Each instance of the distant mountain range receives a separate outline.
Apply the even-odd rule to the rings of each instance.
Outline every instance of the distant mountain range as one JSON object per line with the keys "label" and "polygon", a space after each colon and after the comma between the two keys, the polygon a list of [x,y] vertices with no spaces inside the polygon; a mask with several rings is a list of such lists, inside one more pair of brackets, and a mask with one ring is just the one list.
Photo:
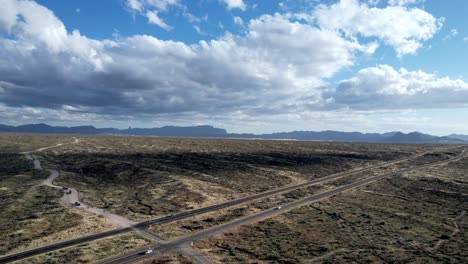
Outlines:
{"label": "distant mountain range", "polygon": [[205,137],[228,138],[241,138],[278,139],[328,141],[353,142],[410,143],[460,144],[468,143],[468,136],[453,134],[449,136],[439,137],[416,132],[406,134],[401,132],[390,132],[381,134],[377,133],[370,133],[350,132],[328,131],[317,132],[311,131],[299,131],[265,134],[244,134],[228,133],[225,129],[217,128],[208,125],[202,126],[192,126],[186,127],[166,126],[159,128],[130,128],[126,129],[104,128],[96,128],[92,126],[79,126],[73,127],[51,126],[44,124],[32,124],[17,126],[0,125],[0,132],[33,133],[66,134],[99,135],[105,134],[122,135],[156,136],[179,137]]}
{"label": "distant mountain range", "polygon": [[468,141],[468,135],[452,134],[447,137],[451,138],[458,139],[466,141]]}

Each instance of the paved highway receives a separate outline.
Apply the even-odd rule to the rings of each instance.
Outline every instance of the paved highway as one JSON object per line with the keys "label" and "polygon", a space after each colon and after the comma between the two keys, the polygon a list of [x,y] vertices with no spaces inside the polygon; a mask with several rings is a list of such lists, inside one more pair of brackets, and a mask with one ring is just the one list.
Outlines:
{"label": "paved highway", "polygon": [[[438,150],[438,149],[433,149],[433,150],[420,153],[400,159],[392,161],[380,163],[379,164],[367,167],[334,174],[317,179],[294,185],[284,187],[246,197],[206,207],[192,210],[180,213],[170,216],[163,217],[158,219],[141,222],[134,225],[95,234],[53,244],[29,250],[15,254],[5,256],[0,258],[0,263],[5,263],[23,259],[40,254],[75,245],[127,232],[133,231],[136,229],[146,229],[151,225],[167,223],[191,217],[197,215],[222,209],[238,205],[277,194],[294,190],[333,180],[363,172],[373,169],[390,165],[410,160]],[[30,152],[24,152],[27,158]],[[448,149],[446,146],[442,149]]]}
{"label": "paved highway", "polygon": [[[176,252],[187,257],[191,259],[193,263],[198,264],[208,264],[212,263],[208,258],[198,251],[196,249],[192,248],[190,244],[186,244],[177,249]],[[165,244],[169,242],[167,241],[166,241],[161,238],[156,234],[148,230],[142,229],[138,229],[134,228],[134,231],[140,235],[154,241],[158,244]],[[146,250],[149,247],[145,247]],[[138,253],[141,253],[145,250],[142,251]]]}
{"label": "paved highway", "polygon": [[333,174],[320,178],[302,183],[289,186],[283,187],[242,198],[210,206],[192,210],[176,214],[175,215],[153,220],[145,221],[138,224],[139,227],[147,227],[150,225],[166,223],[205,213],[222,209],[249,202],[277,194],[287,192],[298,189],[311,186],[316,184],[323,183],[344,177],[353,175],[373,169],[390,165],[406,161],[434,152],[435,150],[425,152],[413,155],[412,156],[396,160],[382,163],[367,167]]}
{"label": "paved highway", "polygon": [[286,204],[279,209],[271,209],[247,216],[235,221],[224,224],[187,236],[169,242],[159,246],[155,247],[153,253],[145,255],[140,255],[141,248],[124,255],[110,258],[101,262],[103,264],[122,264],[135,263],[147,258],[153,257],[158,254],[176,250],[185,244],[190,243],[219,234],[233,228],[257,222],[307,204],[313,202],[328,198],[343,192],[370,184],[371,183],[398,174],[414,170],[455,161],[459,160],[468,154],[468,149],[465,149],[462,153],[455,157],[448,160],[442,161],[405,169],[376,176],[371,177],[348,184],[304,199]]}

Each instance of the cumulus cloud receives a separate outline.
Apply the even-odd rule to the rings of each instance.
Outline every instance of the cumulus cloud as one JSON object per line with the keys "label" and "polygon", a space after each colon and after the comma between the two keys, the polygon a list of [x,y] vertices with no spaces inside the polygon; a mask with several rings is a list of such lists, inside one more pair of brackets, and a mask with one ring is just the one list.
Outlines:
{"label": "cumulus cloud", "polygon": [[342,107],[361,110],[398,109],[444,108],[456,108],[468,106],[468,83],[459,79],[453,79],[446,77],[439,77],[435,74],[422,71],[409,71],[405,69],[396,70],[392,67],[388,65],[379,65],[379,66],[367,68],[360,70],[355,77],[341,82],[336,89],[327,92],[331,107],[337,108]]}
{"label": "cumulus cloud", "polygon": [[[62,52],[68,52],[74,56],[73,59],[85,61],[91,63],[97,71],[102,69],[104,63],[113,60],[104,54],[100,54],[97,50],[102,48],[103,42],[92,40],[81,35],[79,31],[75,30],[70,33],[68,33],[63,23],[48,9],[32,1],[18,1],[8,0],[3,3],[8,8],[0,9],[0,24],[4,32],[17,36],[17,40],[1,39],[4,56],[5,59],[11,57],[8,53],[8,49],[16,50],[13,54],[19,52],[16,48],[23,49],[30,52],[38,52],[38,49],[43,49],[52,54],[58,55]],[[12,65],[8,64],[3,67],[9,67]],[[11,58],[13,62],[15,58]]]}
{"label": "cumulus cloud", "polygon": [[[360,71],[356,77],[343,82],[335,89],[329,88],[326,79],[347,68],[353,66],[357,56],[373,54],[379,44],[371,41],[362,42],[357,38],[346,36],[331,23],[331,27],[321,26],[283,14],[266,15],[244,22],[245,29],[242,35],[227,34],[218,38],[189,45],[182,42],[163,40],[147,35],[138,35],[107,40],[94,40],[82,35],[77,31],[69,31],[51,11],[35,2],[6,0],[0,10],[0,30],[9,34],[0,36],[0,105],[5,110],[0,115],[15,109],[32,118],[42,115],[48,115],[54,118],[86,118],[143,117],[166,116],[168,121],[175,116],[187,115],[192,116],[266,116],[275,114],[304,113],[311,111],[347,108],[358,109],[370,109],[373,102],[376,108],[410,108],[412,102],[417,107],[434,107],[448,105],[461,106],[466,95],[466,83],[421,72],[396,71],[389,66],[381,66]],[[167,10],[180,3],[176,1],[150,1],[134,0],[126,3],[137,12],[149,12]],[[433,105],[418,98],[426,98],[440,94],[445,94]],[[415,10],[396,6],[409,14]],[[353,6],[370,10],[366,5]],[[159,26],[170,27],[161,20]],[[319,11],[327,10],[325,6],[320,6]],[[455,95],[455,100],[450,101],[450,95]],[[334,10],[335,6],[329,6],[328,10]],[[400,34],[399,27],[393,31]],[[39,113],[30,112],[36,108]]]}
{"label": "cumulus cloud", "polygon": [[229,10],[234,9],[239,9],[243,11],[245,11],[247,7],[243,0],[222,0]]}
{"label": "cumulus cloud", "polygon": [[[83,112],[121,115],[125,113],[153,114],[191,112],[243,111],[247,109],[279,109],[292,103],[301,94],[306,94],[315,100],[320,100],[318,87],[324,85],[323,78],[331,77],[340,70],[353,64],[356,54],[373,51],[372,45],[362,45],[358,42],[342,38],[337,32],[317,28],[312,25],[295,22],[282,15],[266,15],[250,21],[246,27],[246,33],[242,36],[228,34],[220,38],[191,45],[173,41],[163,41],[151,36],[135,36],[110,40],[93,40],[81,35],[76,31],[69,33],[61,22],[50,11],[34,2],[7,1],[13,5],[15,12],[24,18],[13,23],[2,16],[1,20],[15,35],[14,39],[0,38],[1,51],[0,78],[2,85],[1,102],[9,106],[17,107],[28,106],[63,110],[64,105],[78,109]],[[43,15],[48,24],[30,25]]]}
{"label": "cumulus cloud", "polygon": [[392,46],[396,50],[398,55],[413,54],[423,46],[422,42],[431,39],[440,29],[444,20],[443,18],[438,19],[420,8],[409,8],[402,6],[389,6],[382,8],[370,7],[364,3],[361,3],[357,0],[341,0],[337,3],[329,6],[320,4],[314,12],[314,16],[317,20],[318,25],[322,28],[341,31],[348,36],[377,37],[386,44]]}

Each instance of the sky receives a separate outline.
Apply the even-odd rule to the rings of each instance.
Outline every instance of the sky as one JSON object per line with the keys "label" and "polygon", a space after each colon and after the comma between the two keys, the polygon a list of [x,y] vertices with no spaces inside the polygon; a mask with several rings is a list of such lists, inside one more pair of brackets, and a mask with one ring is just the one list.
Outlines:
{"label": "sky", "polygon": [[82,0],[0,0],[0,123],[11,125],[34,123],[71,126],[92,125],[99,127],[158,127],[166,125],[186,126],[207,124],[226,129],[230,132],[265,133],[300,130],[326,130],[376,132],[399,131],[419,131],[436,135],[468,134],[468,19],[466,15],[468,0],[441,1],[433,0],[295,0],[266,1],[240,0],[104,0],[100,1]]}

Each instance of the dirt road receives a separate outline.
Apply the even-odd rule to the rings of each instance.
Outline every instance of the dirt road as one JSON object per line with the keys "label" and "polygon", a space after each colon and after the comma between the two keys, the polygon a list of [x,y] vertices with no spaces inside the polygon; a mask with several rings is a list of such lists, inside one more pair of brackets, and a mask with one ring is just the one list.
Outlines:
{"label": "dirt road", "polygon": [[[63,190],[64,194],[61,199],[61,202],[68,206],[72,206],[78,209],[102,216],[112,223],[122,228],[129,228],[136,233],[153,241],[159,244],[163,244],[167,242],[151,232],[144,229],[134,227],[137,223],[126,218],[109,212],[103,209],[90,206],[80,201],[79,191],[71,187],[64,188],[66,187],[54,184],[54,182],[60,175],[58,171],[53,169],[46,169],[51,174],[40,184],[42,185],[57,189]],[[178,252],[192,259],[197,264],[206,264],[211,263],[208,259],[189,245],[179,249]],[[44,170],[38,157],[28,152],[23,152],[26,158],[33,161],[34,169],[39,170]],[[61,146],[64,144],[58,144],[54,146],[41,148],[33,152],[38,152],[55,147]],[[76,137],[73,143],[77,144],[80,142]],[[76,206],[78,202],[80,206]]]}

